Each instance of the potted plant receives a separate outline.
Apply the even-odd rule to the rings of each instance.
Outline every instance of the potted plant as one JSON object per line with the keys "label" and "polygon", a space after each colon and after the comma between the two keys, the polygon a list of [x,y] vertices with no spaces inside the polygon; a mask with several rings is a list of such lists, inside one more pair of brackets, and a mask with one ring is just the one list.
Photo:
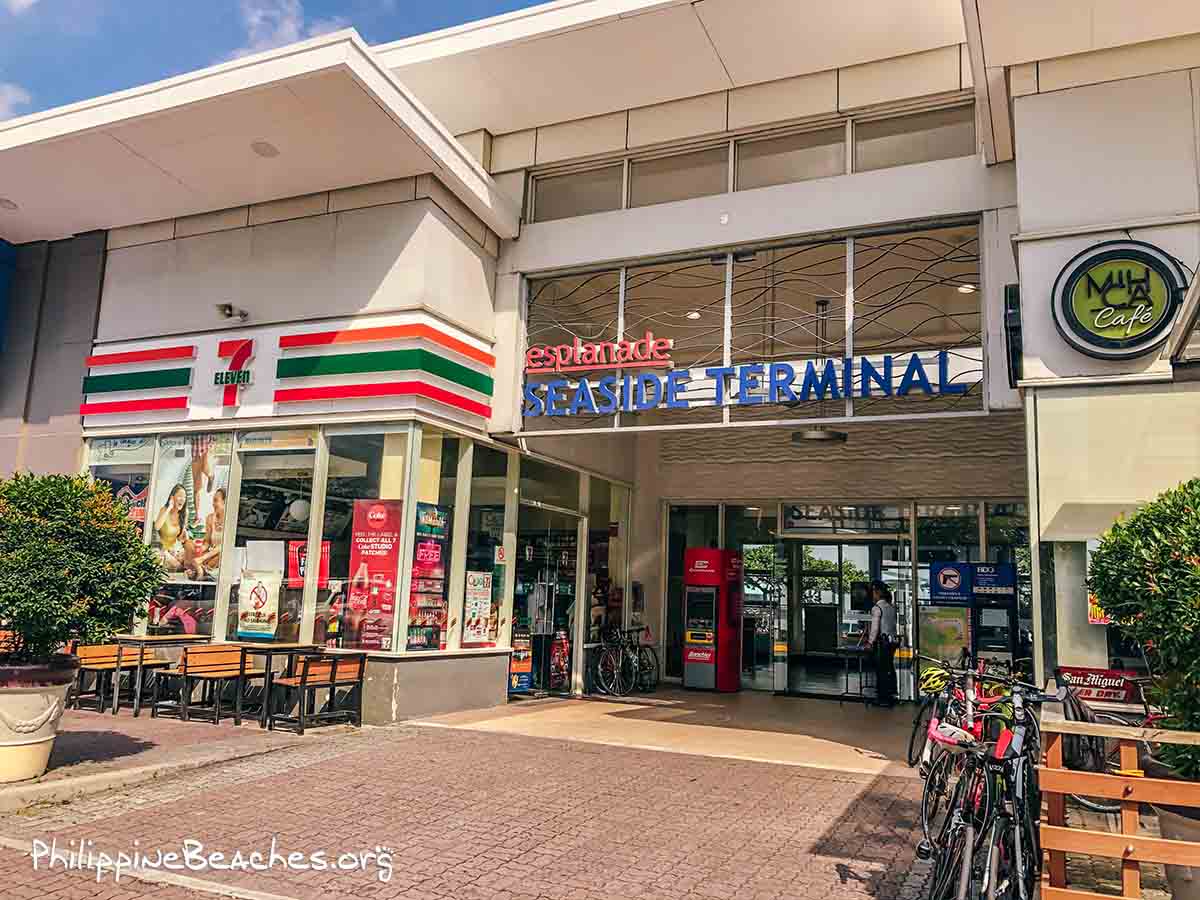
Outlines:
{"label": "potted plant", "polygon": [[115,501],[107,487],[80,475],[18,475],[0,481],[0,630],[6,638],[0,650],[0,784],[37,777],[45,771],[67,695],[77,671],[77,660],[63,651],[69,642],[96,643],[131,625],[163,578],[160,563],[142,540],[140,526],[129,518],[126,504]]}
{"label": "potted plant", "polygon": [[[1108,617],[1144,649],[1154,682],[1147,688],[1147,697],[1168,716],[1158,726],[1171,730],[1200,731],[1200,477],[1167,491],[1129,517],[1116,522],[1102,537],[1098,549],[1092,554],[1088,585]],[[1200,746],[1161,744],[1148,766],[1155,775],[1200,781]],[[1183,807],[1156,807],[1164,837],[1200,843],[1200,811]],[[1200,897],[1200,872],[1193,873],[1188,867],[1167,866],[1175,897]]]}

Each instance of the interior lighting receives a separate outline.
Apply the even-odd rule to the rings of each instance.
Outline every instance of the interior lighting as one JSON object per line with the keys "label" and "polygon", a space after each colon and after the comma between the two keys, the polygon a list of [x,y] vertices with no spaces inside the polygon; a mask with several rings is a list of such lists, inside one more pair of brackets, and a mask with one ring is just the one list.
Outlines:
{"label": "interior lighting", "polygon": [[694,321],[701,318],[701,313],[697,311],[691,311],[686,314],[686,319]]}
{"label": "interior lighting", "polygon": [[251,150],[257,155],[264,158],[272,158],[277,157],[280,153],[277,147],[269,142],[262,140],[255,140],[250,145]]}
{"label": "interior lighting", "polygon": [[977,289],[974,284],[965,283],[959,285],[956,290],[960,293],[967,294],[974,293]]}

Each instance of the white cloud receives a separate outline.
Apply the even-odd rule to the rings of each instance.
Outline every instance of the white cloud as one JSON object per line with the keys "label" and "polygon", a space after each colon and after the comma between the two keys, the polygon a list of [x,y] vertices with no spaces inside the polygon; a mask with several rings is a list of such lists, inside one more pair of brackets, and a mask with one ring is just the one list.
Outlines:
{"label": "white cloud", "polygon": [[[301,0],[240,0],[240,13],[247,37],[247,44],[229,54],[229,58],[236,58],[264,51],[343,28],[349,23],[340,17],[307,21]],[[6,0],[11,3],[37,2],[35,0]]]}
{"label": "white cloud", "polygon": [[36,4],[39,0],[4,0],[4,4],[9,11],[14,15],[18,15],[26,11]]}
{"label": "white cloud", "polygon": [[32,100],[31,95],[24,89],[18,85],[12,83],[0,82],[0,120],[11,118],[18,114],[18,107],[30,104]]}

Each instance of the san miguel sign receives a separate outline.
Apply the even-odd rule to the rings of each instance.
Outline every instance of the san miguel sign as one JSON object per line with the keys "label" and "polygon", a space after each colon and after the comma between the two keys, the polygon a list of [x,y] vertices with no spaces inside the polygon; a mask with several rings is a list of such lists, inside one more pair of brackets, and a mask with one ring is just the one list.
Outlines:
{"label": "san miguel sign", "polygon": [[[855,397],[904,396],[914,392],[929,395],[963,395],[977,382],[982,369],[981,351],[976,347],[963,350],[788,362],[757,363],[689,369],[672,367],[672,341],[647,334],[639,340],[589,344],[576,339],[573,344],[531,346],[526,355],[523,416],[601,415],[664,408],[675,409],[708,406],[776,404]],[[621,372],[630,369],[657,369],[662,371]]]}

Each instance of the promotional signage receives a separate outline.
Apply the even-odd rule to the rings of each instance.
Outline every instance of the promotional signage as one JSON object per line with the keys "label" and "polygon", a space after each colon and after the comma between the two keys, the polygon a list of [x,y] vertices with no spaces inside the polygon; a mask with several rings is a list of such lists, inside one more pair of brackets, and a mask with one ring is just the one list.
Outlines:
{"label": "promotional signage", "polygon": [[1056,671],[1058,677],[1076,691],[1080,699],[1116,702],[1138,702],[1136,685],[1129,680],[1138,676],[1130,671],[1082,667],[1060,666]]}
{"label": "promotional signage", "polygon": [[1088,624],[1106,625],[1111,624],[1111,618],[1103,609],[1095,595],[1089,592],[1088,599]]}
{"label": "promotional signage", "polygon": [[395,613],[396,589],[395,583],[399,570],[400,532],[402,517],[402,500],[371,500],[357,499],[354,504],[349,571],[351,576],[347,602],[350,622],[358,627],[359,648],[369,650],[390,650]]}
{"label": "promotional signage", "polygon": [[263,574],[243,573],[238,592],[238,613],[237,634],[240,639],[253,640],[273,639],[278,625],[278,605],[280,589],[280,577],[276,574]]}
{"label": "promotional signage", "polygon": [[493,628],[493,572],[467,571],[465,581],[465,589],[462,643],[467,644],[483,644],[495,641],[495,632]]}
{"label": "promotional signage", "polygon": [[513,624],[511,638],[511,648],[509,672],[509,693],[529,693],[533,687],[532,669],[533,665],[532,652],[532,636],[528,626]]}
{"label": "promotional signage", "polygon": [[930,600],[935,603],[970,603],[973,598],[973,582],[974,566],[968,563],[949,563],[944,562],[930,564]]}
{"label": "promotional signage", "polygon": [[[291,540],[287,542],[288,558],[288,570],[287,587],[295,589],[303,588],[306,573],[307,541],[301,540]],[[329,560],[331,548],[331,541],[321,541],[321,547],[320,566],[317,578],[317,589],[324,589],[328,588],[329,572]]]}
{"label": "promotional signage", "polygon": [[[915,353],[905,356],[861,357],[789,363],[783,362],[708,367],[703,369],[670,369],[668,356],[653,357],[653,346],[670,343],[649,335],[633,344],[641,346],[640,357],[630,350],[625,361],[607,362],[614,354],[605,352],[605,362],[584,363],[585,349],[620,346],[607,344],[530,348],[529,354],[540,353],[531,363],[527,353],[526,382],[523,393],[523,416],[599,415],[664,408],[673,409],[709,406],[778,404],[851,397],[902,396],[915,392],[927,395],[960,395],[968,392],[972,384],[955,378],[978,367],[978,361],[952,358],[950,351],[941,350],[931,357]],[[573,381],[562,378],[529,378],[536,375],[640,367],[668,368],[665,373],[603,374],[597,371],[594,383],[586,377]]]}
{"label": "promotional signage", "polygon": [[445,649],[448,612],[447,587],[448,548],[450,511],[447,507],[422,502],[417,504],[415,538],[409,606],[409,621],[406,646],[410,650],[432,650]]}
{"label": "promotional signage", "polygon": [[669,368],[671,363],[670,351],[674,345],[671,339],[655,338],[652,332],[648,331],[642,339],[630,341],[584,343],[578,336],[571,345],[537,345],[530,347],[526,354],[526,372],[530,374],[548,372],[576,372],[603,369],[616,369],[646,367]]}
{"label": "promotional signage", "polygon": [[1166,339],[1188,281],[1179,263],[1169,254],[1152,245],[1131,239],[1100,243],[1075,256],[1058,275],[1053,288],[1052,307],[1056,325],[1062,337],[1078,351],[1100,359],[1128,359],[1147,353]]}
{"label": "promotional signage", "polygon": [[253,355],[253,340],[248,338],[237,338],[221,341],[218,346],[218,358],[228,361],[228,369],[214,374],[214,385],[222,388],[222,397],[221,404],[223,408],[237,408],[239,401],[239,388],[251,384],[251,372],[247,365]]}

